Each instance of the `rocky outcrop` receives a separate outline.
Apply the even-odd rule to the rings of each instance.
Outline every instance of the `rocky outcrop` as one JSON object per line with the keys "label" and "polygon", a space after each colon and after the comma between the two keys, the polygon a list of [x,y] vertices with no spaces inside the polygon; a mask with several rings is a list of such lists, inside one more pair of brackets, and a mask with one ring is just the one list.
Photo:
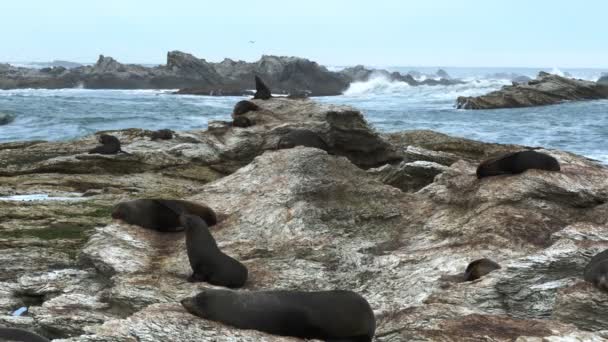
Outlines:
{"label": "rocky outcrop", "polygon": [[[555,150],[541,150],[559,160],[562,172],[527,171],[522,174],[476,179],[476,164],[490,154],[522,148],[512,145],[487,144],[427,131],[415,131],[380,135],[371,130],[360,113],[351,107],[320,105],[310,100],[273,99],[252,101],[259,109],[242,113],[255,124],[243,129],[221,122],[210,123],[208,131],[175,132],[173,140],[150,141],[145,130],[112,131],[132,155],[91,156],[81,153],[96,144],[95,136],[72,142],[25,142],[0,144],[0,196],[45,193],[62,200],[25,202],[0,201],[0,324],[33,330],[64,342],[105,341],[299,341],[249,330],[240,330],[189,315],[178,303],[210,285],[185,281],[190,272],[183,233],[163,234],[110,220],[109,207],[120,200],[148,197],[179,198],[210,205],[218,214],[218,224],[210,229],[221,249],[247,266],[250,278],[241,291],[271,289],[327,290],[339,288],[357,291],[369,301],[377,319],[376,341],[478,341],[602,340],[608,338],[606,294],[582,282],[582,272],[590,257],[608,247],[608,169],[585,158]],[[328,151],[307,147],[276,150],[278,140],[295,128],[313,131],[327,143]],[[503,267],[473,282],[455,281],[470,261],[489,256]],[[15,317],[8,314],[21,306],[29,307],[26,315]]]}
{"label": "rocky outcrop", "polygon": [[526,107],[555,104],[567,101],[574,101],[603,99],[608,98],[608,86],[593,82],[563,77],[544,72],[540,72],[536,79],[523,83],[517,83],[511,86],[505,86],[500,90],[492,92],[488,94],[476,97],[458,97],[456,105],[458,109],[485,109],[508,108]]}
{"label": "rocky outcrop", "polygon": [[428,78],[418,82],[412,74],[402,74],[398,72],[391,72],[381,69],[369,69],[362,65],[356,65],[358,66],[346,68],[340,72],[343,75],[351,82],[365,82],[375,77],[380,77],[393,82],[403,82],[412,86],[429,85],[433,86],[438,85],[452,85],[465,83],[463,81],[449,77],[446,71],[439,69],[437,75],[440,79]]}
{"label": "rocky outcrop", "polygon": [[11,114],[5,113],[0,112],[0,125],[5,125],[10,123],[15,120],[15,116]]}
{"label": "rocky outcrop", "polygon": [[597,82],[599,85],[608,86],[608,75],[603,75],[603,76],[599,78]]}
{"label": "rocky outcrop", "polygon": [[253,81],[254,75],[260,75],[278,93],[306,92],[313,96],[338,95],[348,88],[349,82],[343,75],[329,71],[324,67],[306,59],[291,57],[263,56],[259,61],[251,63],[237,62],[227,59],[219,63],[211,63],[179,51],[172,51],[167,54],[167,64],[155,67],[147,67],[131,64],[123,64],[110,57],[101,55],[95,65],[64,69],[53,68],[39,69],[17,68],[6,65],[0,68],[0,89],[21,88],[62,88],[81,87],[95,89],[115,88],[126,89],[181,89],[178,94],[213,95],[240,95],[248,93],[254,86]]}

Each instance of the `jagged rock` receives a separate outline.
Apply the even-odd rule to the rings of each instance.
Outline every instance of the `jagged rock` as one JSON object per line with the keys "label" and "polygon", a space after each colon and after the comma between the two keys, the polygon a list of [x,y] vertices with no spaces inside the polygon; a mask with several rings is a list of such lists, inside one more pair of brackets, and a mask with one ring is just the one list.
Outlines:
{"label": "jagged rock", "polygon": [[[81,152],[97,144],[93,136],[73,142],[25,142],[0,144],[0,195],[46,193],[78,200],[21,202],[0,201],[0,324],[32,330],[68,341],[299,341],[248,330],[239,330],[189,315],[178,303],[210,285],[185,281],[191,273],[183,233],[165,234],[111,220],[109,210],[114,203],[134,198],[159,197],[184,199],[211,205],[218,215],[218,224],[210,229],[221,249],[248,266],[250,278],[241,291],[267,289],[326,290],[340,288],[357,291],[370,302],[377,320],[376,341],[479,341],[602,340],[608,338],[603,293],[582,282],[583,269],[591,256],[608,247],[608,168],[586,158],[555,150],[540,150],[559,160],[562,172],[529,170],[521,174],[476,179],[475,166],[488,155],[522,147],[482,143],[428,131],[416,131],[380,135],[371,130],[359,112],[349,107],[321,105],[311,100],[274,99],[253,101],[260,109],[239,115],[256,121],[256,125],[238,129],[225,122],[210,122],[208,131],[177,132],[171,141],[149,141],[149,130],[126,130],[113,132],[134,156],[84,157]],[[331,153],[310,146],[276,150],[279,139],[294,129],[312,130],[326,141]],[[398,168],[428,183],[416,192],[400,190],[377,179],[382,172]],[[457,282],[451,275],[462,274],[470,261],[488,257],[503,267],[471,282]],[[26,305],[29,313],[21,317],[12,317],[9,312]],[[89,190],[92,196],[78,197]]]}
{"label": "jagged rock", "polygon": [[427,85],[435,86],[436,85],[451,85],[464,83],[460,80],[452,79],[449,77],[443,77],[439,80],[431,79],[426,79],[422,81],[417,81],[410,73],[403,75],[398,72],[391,72],[381,69],[368,69],[361,65],[356,65],[358,66],[343,69],[340,73],[353,82],[364,82],[375,77],[382,77],[390,81],[397,82],[403,82],[412,86]]}
{"label": "jagged rock", "polygon": [[500,90],[492,92],[488,94],[476,97],[458,97],[456,106],[460,109],[484,109],[507,108],[525,107],[554,104],[566,101],[575,101],[601,99],[608,98],[608,87],[593,82],[568,78],[546,73],[547,72],[540,72],[537,78],[524,84],[517,84],[510,86],[505,86]]}
{"label": "jagged rock", "polygon": [[597,84],[601,85],[608,86],[608,75],[604,75],[598,79]]}
{"label": "jagged rock", "polygon": [[444,79],[451,79],[451,77],[446,71],[442,69],[438,69],[438,71],[436,73],[437,76]]}
{"label": "jagged rock", "polygon": [[404,191],[416,191],[433,182],[435,176],[448,169],[446,166],[433,162],[419,160],[414,162],[403,162],[396,166],[390,165],[388,164],[380,168],[369,170],[371,174],[377,175],[378,179],[384,183],[398,188]]}

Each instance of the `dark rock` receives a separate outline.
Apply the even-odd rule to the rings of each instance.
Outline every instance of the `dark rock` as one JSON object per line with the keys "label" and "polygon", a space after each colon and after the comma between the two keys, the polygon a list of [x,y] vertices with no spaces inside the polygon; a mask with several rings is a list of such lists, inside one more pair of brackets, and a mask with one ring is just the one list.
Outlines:
{"label": "dark rock", "polygon": [[0,125],[5,125],[10,123],[14,121],[15,117],[16,116],[6,113],[4,113],[0,112]]}
{"label": "dark rock", "polygon": [[598,79],[597,84],[604,85],[604,86],[608,86],[608,75],[604,75]]}
{"label": "dark rock", "polygon": [[554,104],[566,101],[573,101],[603,99],[608,98],[608,87],[589,81],[567,78],[551,74],[544,72],[540,72],[537,78],[524,84],[518,84],[510,86],[506,86],[501,89],[482,96],[474,97],[458,97],[456,106],[460,109],[484,109],[525,107]]}
{"label": "dark rock", "polygon": [[256,99],[266,100],[271,98],[272,97],[270,89],[266,86],[266,84],[262,81],[260,77],[256,75],[254,79],[255,79],[255,83],[256,91],[253,98]]}
{"label": "dark rock", "polygon": [[169,140],[173,138],[173,131],[168,129],[159,129],[161,130],[153,131],[151,134],[151,140],[159,140],[157,139],[164,140]]}
{"label": "dark rock", "polygon": [[451,77],[445,70],[441,69],[439,69],[435,74],[441,78],[446,79],[451,79]]}

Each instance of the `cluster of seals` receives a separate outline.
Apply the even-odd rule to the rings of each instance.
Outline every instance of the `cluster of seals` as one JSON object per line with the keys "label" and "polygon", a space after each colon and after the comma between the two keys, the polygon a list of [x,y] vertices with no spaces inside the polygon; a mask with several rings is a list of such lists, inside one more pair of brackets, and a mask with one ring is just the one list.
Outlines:
{"label": "cluster of seals", "polygon": [[122,151],[120,142],[118,138],[114,136],[106,134],[100,134],[99,141],[102,145],[89,150],[88,154],[113,154],[122,153],[129,154],[129,153]]}
{"label": "cluster of seals", "polygon": [[193,273],[188,280],[191,282],[206,282],[213,285],[222,286],[230,288],[238,288],[244,285],[248,276],[248,270],[243,264],[231,257],[225,254],[220,250],[205,221],[198,216],[185,214],[180,216],[181,225],[186,229],[186,244],[188,257]]}
{"label": "cluster of seals", "polygon": [[601,290],[608,292],[608,249],[594,256],[586,266],[584,272],[584,280],[591,283],[596,287]]}
{"label": "cluster of seals", "polygon": [[169,140],[173,138],[173,131],[168,129],[162,129],[154,131],[153,131],[150,136],[151,140]]}
{"label": "cluster of seals", "polygon": [[272,97],[270,89],[266,86],[266,84],[262,81],[260,77],[256,75],[255,78],[255,82],[256,92],[254,95],[253,99],[257,99],[266,100],[270,99]]}
{"label": "cluster of seals", "polygon": [[304,129],[295,129],[292,130],[282,137],[280,139],[277,145],[277,149],[287,149],[292,148],[297,146],[301,146],[317,148],[326,151],[330,150],[325,141],[316,133],[312,131]]}
{"label": "cluster of seals", "polygon": [[29,331],[17,328],[10,328],[0,327],[0,341],[27,342],[50,342],[50,340],[46,338]]}
{"label": "cluster of seals", "polygon": [[198,216],[204,220],[208,226],[214,226],[217,222],[217,218],[215,212],[207,206],[191,202],[180,200],[150,199],[139,199],[130,201],[122,202],[115,205],[112,211],[112,218],[122,220],[128,223],[140,226],[149,229],[156,230],[162,232],[173,232],[182,231],[183,227],[180,220],[180,216],[176,211],[176,209],[182,212]]}
{"label": "cluster of seals", "polygon": [[464,275],[464,281],[471,281],[476,280],[489,273],[493,271],[501,268],[501,266],[495,262],[491,260],[486,258],[482,258],[474,261],[469,264],[466,269]]}
{"label": "cluster of seals", "polygon": [[557,160],[553,157],[546,154],[530,150],[509,153],[483,161],[478,167],[476,173],[479,179],[486,177],[508,174],[519,174],[530,169],[535,169],[551,171],[560,171],[560,166]]}
{"label": "cluster of seals", "polygon": [[253,329],[271,334],[310,339],[319,339],[327,341],[371,342],[375,333],[376,324],[374,314],[368,302],[356,292],[339,290],[333,291],[305,292],[301,291],[257,291],[239,292],[227,290],[205,290],[194,297],[184,299],[180,302],[187,311],[197,316],[229,325],[241,329]]}

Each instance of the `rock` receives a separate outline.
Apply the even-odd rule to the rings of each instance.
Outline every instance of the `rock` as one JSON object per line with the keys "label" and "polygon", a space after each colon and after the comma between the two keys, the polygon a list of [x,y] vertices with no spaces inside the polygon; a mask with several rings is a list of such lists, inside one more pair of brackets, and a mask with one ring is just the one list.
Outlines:
{"label": "rock", "polygon": [[[381,77],[394,82],[403,82],[412,86],[427,85],[435,86],[436,85],[452,85],[465,83],[460,80],[452,79],[448,76],[440,79],[441,80],[427,79],[418,82],[410,73],[403,75],[398,72],[390,72],[386,70],[378,69],[368,69],[361,65],[356,65],[358,66],[343,69],[340,73],[353,82],[365,82],[374,77]],[[421,75],[418,72],[417,75]]]}
{"label": "rock", "polygon": [[597,84],[605,86],[608,86],[608,75],[603,75],[605,76],[600,77],[597,82]]}
{"label": "rock", "polygon": [[437,76],[444,79],[451,79],[451,77],[446,71],[442,69],[438,69],[438,71],[436,73]]}
{"label": "rock", "polygon": [[15,116],[7,113],[4,113],[0,112],[0,125],[5,125],[10,123],[15,120]]}
{"label": "rock", "polygon": [[255,84],[256,92],[254,95],[253,99],[267,100],[271,98],[272,97],[270,89],[264,83],[259,76],[255,75]]}
{"label": "rock", "polygon": [[505,86],[500,90],[492,92],[488,94],[476,97],[458,97],[456,106],[460,109],[484,109],[507,108],[525,107],[554,104],[566,101],[572,101],[591,100],[608,98],[608,87],[593,82],[568,78],[546,73],[547,72],[540,72],[537,78],[524,84],[517,84],[510,86]]}
{"label": "rock", "polygon": [[[429,131],[413,131],[379,135],[370,128],[360,112],[352,108],[278,98],[266,100],[251,100],[260,109],[237,115],[256,121],[252,127],[236,128],[225,122],[210,122],[208,131],[177,132],[173,140],[149,141],[149,131],[133,129],[113,132],[133,156],[89,156],[81,153],[96,144],[94,135],[72,142],[19,142],[0,144],[0,195],[44,193],[78,199],[71,201],[0,202],[0,325],[24,328],[64,342],[105,341],[299,341],[249,330],[240,330],[192,316],[178,302],[208,287],[206,283],[187,283],[190,271],[183,233],[165,234],[110,220],[110,209],[114,203],[135,198],[166,197],[211,204],[220,222],[210,229],[221,249],[247,266],[250,278],[244,289],[353,290],[369,300],[377,320],[376,341],[455,341],[472,340],[511,341],[571,340],[600,341],[608,338],[605,294],[582,281],[583,269],[591,257],[608,247],[608,168],[586,158],[556,150],[541,150],[559,160],[562,172],[527,171],[523,174],[476,179],[476,165],[489,154],[519,150],[521,146],[483,143]],[[274,149],[281,137],[298,128],[316,133],[326,142],[330,152],[302,146],[281,150]],[[462,274],[469,261],[489,257],[503,267],[471,282],[456,282],[451,275]],[[29,312],[16,318],[9,314],[24,305]]]}

